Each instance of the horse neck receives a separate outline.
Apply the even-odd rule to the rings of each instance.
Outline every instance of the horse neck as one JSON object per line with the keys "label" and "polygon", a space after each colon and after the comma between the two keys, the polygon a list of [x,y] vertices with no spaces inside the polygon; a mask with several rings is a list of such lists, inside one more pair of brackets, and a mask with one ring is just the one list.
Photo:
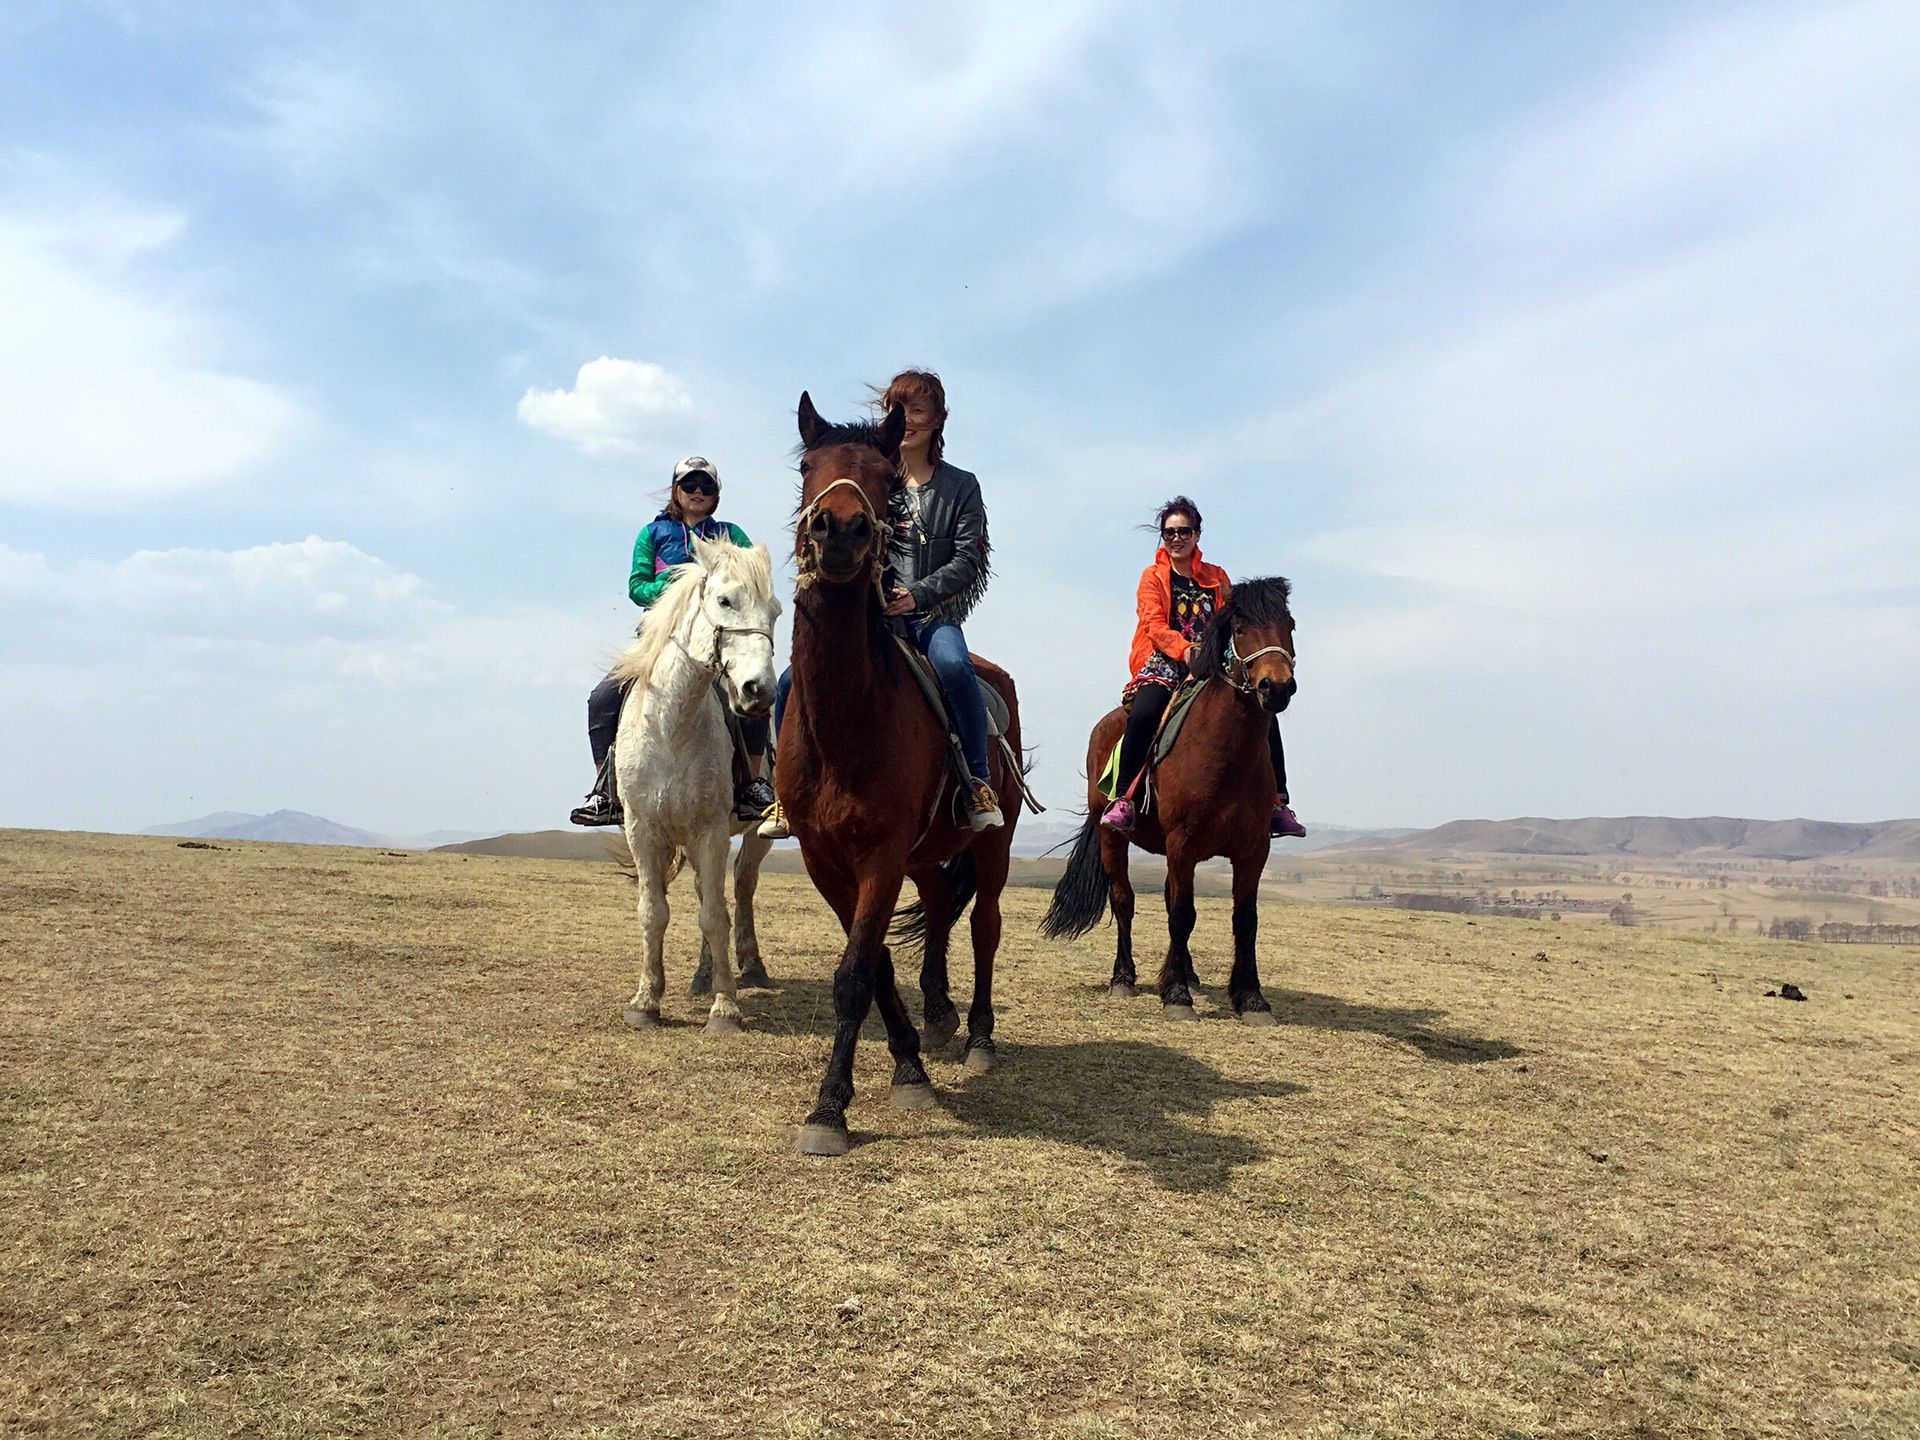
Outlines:
{"label": "horse neck", "polygon": [[694,649],[692,638],[702,629],[697,610],[689,613],[676,633],[679,640],[670,639],[659,654],[648,682],[645,715],[647,721],[669,731],[677,730],[690,712],[704,703],[713,677],[694,660],[689,652]]}
{"label": "horse neck", "polygon": [[871,715],[890,691],[883,653],[884,635],[872,618],[873,590],[869,585],[830,585],[821,583],[805,588],[795,600],[792,665],[796,680],[804,676],[819,677],[816,684],[795,685],[795,694],[810,712],[836,732]]}
{"label": "horse neck", "polygon": [[1214,696],[1213,705],[1218,717],[1212,723],[1221,728],[1216,745],[1244,744],[1249,746],[1257,744],[1264,750],[1270,717],[1266,711],[1250,697],[1234,689],[1222,678],[1216,677],[1201,695],[1200,702]]}

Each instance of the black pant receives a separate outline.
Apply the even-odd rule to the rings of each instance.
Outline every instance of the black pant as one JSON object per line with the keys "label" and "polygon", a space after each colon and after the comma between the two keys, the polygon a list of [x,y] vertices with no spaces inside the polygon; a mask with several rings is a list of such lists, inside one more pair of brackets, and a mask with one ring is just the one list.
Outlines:
{"label": "black pant", "polygon": [[[1144,767],[1151,745],[1172,695],[1164,686],[1149,683],[1141,686],[1136,692],[1128,710],[1128,717],[1120,751],[1118,795],[1126,795]],[[1285,803],[1288,794],[1284,753],[1278,720],[1275,715],[1269,722],[1268,744],[1276,795]]]}
{"label": "black pant", "polygon": [[[596,771],[600,769],[615,740],[627,684],[608,675],[591,691],[587,706],[589,739]],[[747,755],[757,759],[766,752],[770,729],[769,717],[736,716]]]}

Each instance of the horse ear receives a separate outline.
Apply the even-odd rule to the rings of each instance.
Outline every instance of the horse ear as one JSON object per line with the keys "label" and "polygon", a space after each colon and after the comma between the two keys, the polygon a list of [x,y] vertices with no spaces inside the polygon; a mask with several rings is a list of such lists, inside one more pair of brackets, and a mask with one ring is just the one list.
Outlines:
{"label": "horse ear", "polygon": [[797,409],[798,429],[803,448],[812,449],[817,439],[828,427],[816,410],[808,392],[802,391]]}
{"label": "horse ear", "polygon": [[897,463],[900,449],[906,426],[906,413],[903,405],[897,402],[889,409],[880,431],[880,449],[889,461]]}

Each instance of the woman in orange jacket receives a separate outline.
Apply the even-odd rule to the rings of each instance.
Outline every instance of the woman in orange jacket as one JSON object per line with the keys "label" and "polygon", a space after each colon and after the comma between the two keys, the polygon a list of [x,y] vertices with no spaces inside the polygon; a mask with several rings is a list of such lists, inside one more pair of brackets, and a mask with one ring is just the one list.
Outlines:
{"label": "woman in orange jacket", "polygon": [[[1198,546],[1202,520],[1197,506],[1185,496],[1176,496],[1159,509],[1156,525],[1161,541],[1153,562],[1143,572],[1136,591],[1137,624],[1129,658],[1132,677],[1121,696],[1129,717],[1120,748],[1118,796],[1102,814],[1102,824],[1120,833],[1131,833],[1138,817],[1128,796],[1141,771],[1170,699],[1188,676],[1188,657],[1215,612],[1231,595],[1231,583],[1225,571],[1204,561]],[[1268,737],[1276,794],[1270,832],[1277,836],[1304,836],[1306,831],[1290,808],[1278,719],[1274,717]]]}

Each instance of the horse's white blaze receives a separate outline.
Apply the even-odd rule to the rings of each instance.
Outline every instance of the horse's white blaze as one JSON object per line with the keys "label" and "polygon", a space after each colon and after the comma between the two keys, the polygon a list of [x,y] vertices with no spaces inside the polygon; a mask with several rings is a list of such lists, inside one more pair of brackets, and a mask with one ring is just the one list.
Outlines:
{"label": "horse's white blaze", "polygon": [[[615,782],[625,815],[625,831],[639,877],[638,912],[646,948],[640,984],[630,1008],[657,1015],[664,989],[663,942],[668,920],[667,882],[675,856],[683,853],[695,874],[703,938],[713,958],[713,1015],[738,1019],[734,964],[729,942],[725,868],[731,831],[733,744],[712,688],[717,679],[737,709],[764,711],[772,706],[774,686],[772,630],[781,608],[772,593],[770,558],[765,548],[696,541],[694,556],[644,622],[641,638],[618,660],[613,672],[633,681],[623,706],[616,742]],[[743,912],[740,928],[742,958],[758,956],[749,907],[766,843],[751,839],[743,847],[735,883]]]}

